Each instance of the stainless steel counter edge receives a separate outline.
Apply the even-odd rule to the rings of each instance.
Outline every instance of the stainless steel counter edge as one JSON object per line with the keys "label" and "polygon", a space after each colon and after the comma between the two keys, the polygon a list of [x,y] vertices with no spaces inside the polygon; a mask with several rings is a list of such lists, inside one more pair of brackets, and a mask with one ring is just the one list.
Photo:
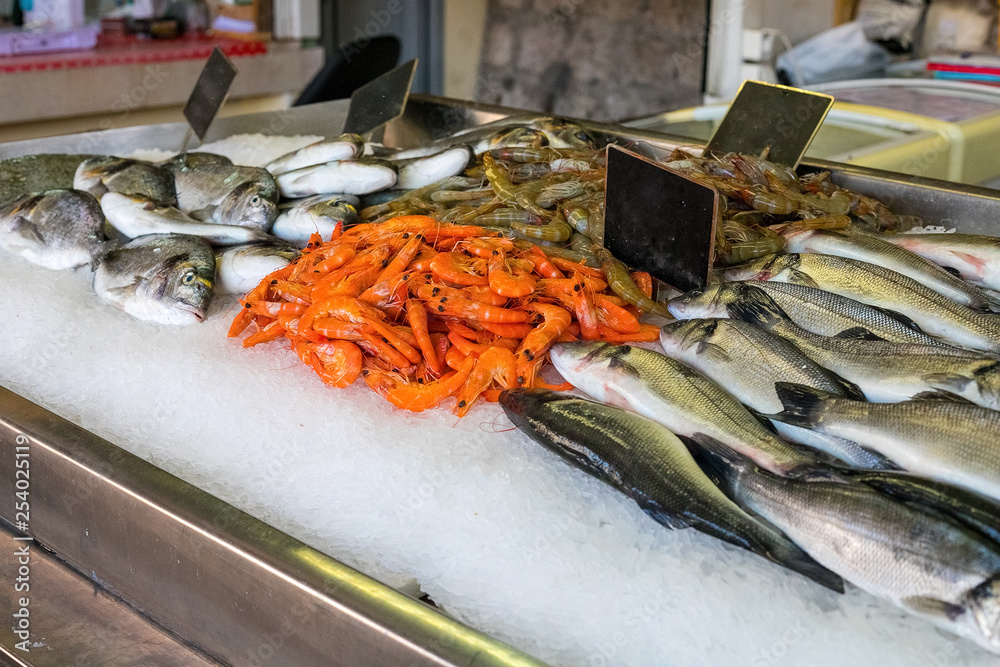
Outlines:
{"label": "stainless steel counter edge", "polygon": [[222,663],[237,665],[539,665],[544,664],[362,574],[0,386],[0,517],[15,524],[15,446],[27,440],[30,464],[30,536],[102,585],[111,589],[156,621]]}

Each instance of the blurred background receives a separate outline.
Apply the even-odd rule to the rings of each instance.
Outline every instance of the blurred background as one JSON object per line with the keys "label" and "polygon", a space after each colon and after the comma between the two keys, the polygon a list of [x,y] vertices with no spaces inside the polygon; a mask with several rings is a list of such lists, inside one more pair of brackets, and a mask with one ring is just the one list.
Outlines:
{"label": "blurred background", "polygon": [[0,0],[0,141],[180,119],[181,108],[211,48],[220,47],[240,71],[223,114],[269,110],[349,96],[354,89],[397,64],[419,57],[413,91],[601,121],[618,121],[702,140],[707,138],[744,79],[778,82],[829,92],[838,101],[810,151],[810,155],[968,182],[995,184],[1000,173],[991,157],[1000,146],[1000,61],[997,55],[997,1],[981,0],[211,0]]}

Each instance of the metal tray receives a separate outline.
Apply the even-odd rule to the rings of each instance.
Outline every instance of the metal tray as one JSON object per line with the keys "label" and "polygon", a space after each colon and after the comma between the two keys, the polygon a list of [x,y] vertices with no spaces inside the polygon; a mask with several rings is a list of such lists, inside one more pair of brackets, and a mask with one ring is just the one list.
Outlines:
{"label": "metal tray", "polygon": [[[14,471],[17,438],[30,442],[31,497],[30,547],[39,559],[61,563],[89,579],[95,596],[109,594],[128,605],[120,614],[138,616],[190,657],[135,664],[192,664],[196,656],[206,664],[289,665],[536,665],[542,663],[454,620],[430,606],[383,585],[0,386],[0,471]],[[923,216],[928,223],[958,224],[966,231],[986,231],[1000,215],[1000,194],[993,190],[813,160],[802,164],[801,171],[829,169],[837,183],[883,199],[896,212]],[[412,96],[405,115],[385,129],[386,144],[418,145],[487,122],[512,122],[534,113],[425,96]],[[173,123],[0,144],[0,158],[43,152],[126,152],[141,148],[178,149],[187,126]],[[244,132],[275,134],[337,134],[346,116],[347,102],[342,101],[218,120],[206,141]],[[590,131],[652,157],[662,157],[677,147],[700,148],[690,139],[581,120]],[[65,656],[42,652],[14,653],[10,627],[0,630],[0,657],[37,665],[66,664]],[[0,506],[0,522],[10,535],[16,535],[14,505],[6,500]],[[15,498],[14,475],[0,475],[0,498]],[[76,635],[77,647],[93,645],[82,625]]]}

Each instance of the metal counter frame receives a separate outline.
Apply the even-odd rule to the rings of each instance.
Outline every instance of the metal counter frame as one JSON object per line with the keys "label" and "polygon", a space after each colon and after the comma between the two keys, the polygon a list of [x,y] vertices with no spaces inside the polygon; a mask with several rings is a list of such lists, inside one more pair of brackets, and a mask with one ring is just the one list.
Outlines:
{"label": "metal counter frame", "polygon": [[[31,547],[48,549],[99,587],[120,597],[146,618],[217,663],[239,665],[542,665],[539,661],[458,622],[430,606],[387,587],[0,386],[0,520],[14,526],[15,445],[26,439],[30,444]],[[960,224],[964,231],[987,231],[1000,216],[1000,191],[831,163],[806,161],[799,170],[829,169],[836,183],[882,199],[896,212],[923,216],[928,223]],[[412,96],[405,115],[385,129],[386,143],[413,146],[492,121],[505,122],[536,115],[521,111],[425,96]],[[178,149],[187,125],[173,123],[0,144],[0,158],[44,152],[120,153],[142,148]],[[336,135],[346,118],[346,100],[218,120],[206,141],[244,132]],[[701,148],[689,139],[581,120],[591,131],[652,157],[662,157],[677,147]],[[0,662],[12,653],[0,645]],[[4,645],[11,633],[0,629]]]}

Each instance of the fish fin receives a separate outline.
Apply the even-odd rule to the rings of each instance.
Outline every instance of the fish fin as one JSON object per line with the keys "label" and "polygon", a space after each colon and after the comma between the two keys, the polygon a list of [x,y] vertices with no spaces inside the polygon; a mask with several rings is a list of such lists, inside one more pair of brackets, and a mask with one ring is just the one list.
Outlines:
{"label": "fish fin", "polygon": [[723,347],[706,341],[701,341],[698,346],[696,353],[700,355],[703,355],[714,361],[721,362],[726,362],[730,360],[730,355]]}
{"label": "fish fin", "polygon": [[877,335],[868,329],[862,326],[856,326],[844,330],[834,335],[833,338],[858,340],[877,341],[884,341],[885,339]]}
{"label": "fish fin", "polygon": [[643,511],[656,521],[662,525],[673,530],[679,530],[689,528],[690,524],[687,520],[677,513],[668,511],[659,504],[644,497],[637,497],[636,500]]}
{"label": "fish fin", "polygon": [[192,218],[201,222],[214,222],[214,215],[217,208],[216,206],[208,206],[201,209],[187,212],[187,215]]}
{"label": "fish fin", "polygon": [[863,401],[867,401],[868,399],[858,385],[837,375],[831,371],[830,374],[834,382],[842,388],[846,397],[856,400]]}
{"label": "fish fin", "polygon": [[808,274],[796,269],[788,269],[789,282],[814,288],[820,289],[819,284],[810,276]]}
{"label": "fish fin", "polygon": [[911,401],[924,401],[928,402],[935,401],[943,401],[967,404],[968,405],[976,405],[975,403],[963,397],[948,391],[939,389],[926,391],[916,394],[909,399]]}
{"label": "fish fin", "polygon": [[727,305],[727,311],[730,317],[760,326],[769,327],[786,320],[790,319],[785,311],[763,290],[755,286],[745,285],[740,290],[740,297]]}
{"label": "fish fin", "polygon": [[911,596],[901,600],[901,604],[913,612],[922,615],[953,621],[965,613],[965,608],[948,602],[925,596]]}
{"label": "fish fin", "polygon": [[937,389],[949,392],[962,392],[975,382],[973,379],[956,373],[931,373],[923,376],[923,380]]}
{"label": "fish fin", "polygon": [[18,216],[8,225],[9,231],[27,242],[41,246],[45,246],[45,240],[39,231],[37,226],[24,217]]}
{"label": "fish fin", "polygon": [[869,306],[885,315],[903,324],[908,327],[918,331],[923,331],[916,322],[909,317],[899,312],[879,306]]}
{"label": "fish fin", "polygon": [[794,425],[812,428],[820,421],[824,400],[839,398],[832,393],[799,384],[784,382],[776,382],[775,387],[776,393],[784,408],[782,412],[769,416],[769,418]]}
{"label": "fish fin", "polygon": [[742,471],[755,467],[754,463],[747,457],[713,437],[703,433],[696,433],[683,439],[689,443],[689,449],[697,462],[709,478],[731,496],[731,485]]}
{"label": "fish fin", "polygon": [[957,278],[962,278],[961,272],[954,267],[948,266],[943,266],[939,265],[943,269],[951,274]]}
{"label": "fish fin", "polygon": [[837,470],[820,463],[807,463],[796,467],[786,473],[786,477],[809,483],[820,482],[849,483],[849,480]]}
{"label": "fish fin", "polygon": [[779,434],[773,423],[771,423],[768,415],[749,406],[744,404],[744,406],[747,410],[749,412],[758,419],[765,428],[774,433]]}

